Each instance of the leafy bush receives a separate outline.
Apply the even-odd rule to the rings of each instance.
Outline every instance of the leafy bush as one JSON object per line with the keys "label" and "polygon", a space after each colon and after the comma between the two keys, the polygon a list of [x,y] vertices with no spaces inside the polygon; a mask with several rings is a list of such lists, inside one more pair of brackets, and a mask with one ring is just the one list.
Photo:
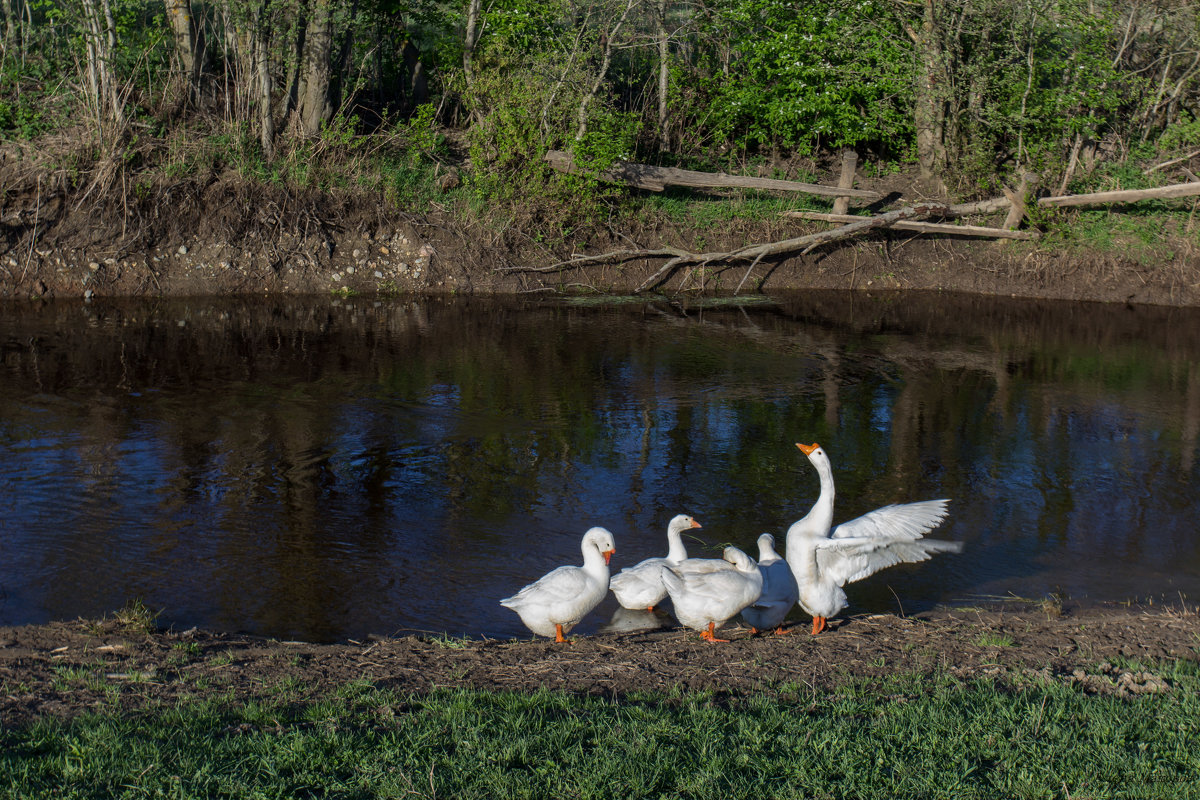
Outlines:
{"label": "leafy bush", "polygon": [[847,6],[806,0],[795,4],[774,0],[721,0],[711,5],[712,14],[699,23],[698,39],[703,45],[691,69],[677,71],[676,95],[700,101],[686,110],[691,120],[709,128],[719,146],[740,150],[779,146],[808,154],[818,148],[866,144],[888,149],[913,135],[911,117],[905,104],[913,78],[913,62],[882,4],[868,0]]}

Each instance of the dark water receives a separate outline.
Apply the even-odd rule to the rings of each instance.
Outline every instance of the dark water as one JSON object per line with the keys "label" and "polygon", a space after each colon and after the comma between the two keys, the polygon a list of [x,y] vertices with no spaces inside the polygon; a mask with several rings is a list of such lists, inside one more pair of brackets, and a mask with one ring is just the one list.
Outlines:
{"label": "dark water", "polygon": [[[597,523],[614,531],[617,568],[665,551],[665,522],[677,512],[693,513],[704,525],[691,554],[714,555],[725,542],[752,550],[757,533],[781,531],[806,512],[818,493],[817,476],[793,443],[820,441],[834,461],[839,521],[887,503],[950,496],[952,516],[937,536],[966,542],[965,554],[891,569],[849,588],[853,611],[910,611],[992,595],[1113,600],[1200,599],[1200,470],[1200,316],[1195,311],[955,298],[810,294],[741,307],[636,302],[603,306],[479,300],[346,300],[0,305],[0,625],[104,615],[139,597],[167,623],[320,640],[419,630],[490,636],[527,635],[516,616],[496,601],[557,565],[578,562],[581,533]],[[580,629],[593,630],[613,614],[611,597]]]}

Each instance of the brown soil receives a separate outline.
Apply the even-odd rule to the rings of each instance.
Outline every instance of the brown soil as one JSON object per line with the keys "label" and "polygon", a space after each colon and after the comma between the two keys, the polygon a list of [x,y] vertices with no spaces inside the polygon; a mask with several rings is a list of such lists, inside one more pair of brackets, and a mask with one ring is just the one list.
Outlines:
{"label": "brown soil", "polygon": [[884,614],[835,619],[831,630],[813,638],[802,625],[786,636],[751,636],[746,628],[726,627],[727,644],[707,644],[693,631],[674,629],[577,637],[563,646],[544,640],[466,640],[411,635],[332,644],[286,642],[200,631],[152,631],[115,621],[78,621],[0,629],[0,721],[15,725],[43,715],[70,716],[114,706],[130,712],[191,697],[218,697],[238,701],[285,696],[298,702],[326,695],[352,680],[367,679],[381,686],[417,692],[447,687],[526,691],[543,687],[577,693],[616,696],[645,690],[700,689],[735,695],[751,691],[788,693],[826,689],[854,678],[886,676],[900,672],[1016,680],[1033,676],[1079,684],[1085,692],[1128,694],[1170,690],[1170,681],[1155,673],[1155,662],[1200,659],[1197,610],[1118,606],[1078,608],[1044,604],[997,608],[943,609],[911,618]]}
{"label": "brown soil", "polygon": [[[525,268],[550,265],[573,254],[668,245],[704,251],[727,250],[751,242],[774,241],[824,229],[823,223],[776,220],[687,225],[657,219],[649,222],[627,221],[623,230],[597,229],[551,245],[537,243],[560,226],[540,224],[537,218],[486,226],[448,210],[422,215],[401,213],[370,197],[311,192],[297,193],[248,185],[234,174],[197,176],[169,184],[131,188],[113,175],[74,187],[62,174],[39,171],[10,151],[0,154],[0,297],[163,296],[354,292],[547,293],[557,291],[629,292],[663,265],[660,259],[539,274]],[[1111,247],[1104,252],[950,237],[938,238],[886,231],[778,262],[758,264],[741,291],[800,289],[922,289],[1006,296],[1200,306],[1200,257],[1191,235],[1165,233],[1161,244]],[[668,292],[730,293],[743,282],[745,264],[678,271],[659,289]],[[896,185],[863,183],[863,187],[891,191]]]}

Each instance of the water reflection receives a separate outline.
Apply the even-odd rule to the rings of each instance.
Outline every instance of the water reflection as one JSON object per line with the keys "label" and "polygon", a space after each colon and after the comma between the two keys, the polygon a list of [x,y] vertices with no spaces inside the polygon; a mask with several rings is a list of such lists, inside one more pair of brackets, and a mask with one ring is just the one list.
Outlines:
{"label": "water reflection", "polygon": [[[1196,451],[1200,425],[1200,321],[1194,311],[921,296],[809,294],[743,307],[646,303],[592,306],[464,299],[271,301],[5,305],[0,310],[0,624],[101,615],[138,596],[168,621],[297,638],[328,639],[412,630],[527,636],[517,617],[495,602],[558,564],[578,563],[581,531],[601,523],[618,538],[614,568],[665,552],[665,521],[679,512],[693,513],[703,524],[693,555],[715,555],[726,542],[752,551],[759,532],[782,533],[818,496],[817,477],[792,443],[818,440],[834,459],[839,521],[890,502],[951,496],[951,519],[936,535],[967,542],[965,554],[888,570],[852,588],[852,610],[915,610],[974,594],[1042,595],[1051,591],[1101,598],[1200,596]],[[608,622],[617,606],[610,599],[578,629],[584,633]]]}

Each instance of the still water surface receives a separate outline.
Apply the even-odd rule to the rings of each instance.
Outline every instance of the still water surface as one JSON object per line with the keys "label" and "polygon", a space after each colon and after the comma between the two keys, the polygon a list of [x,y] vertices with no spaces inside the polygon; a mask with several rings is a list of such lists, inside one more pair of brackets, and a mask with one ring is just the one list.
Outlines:
{"label": "still water surface", "polygon": [[[676,513],[689,512],[705,525],[689,543],[692,555],[715,556],[726,542],[753,551],[759,532],[782,533],[818,496],[817,475],[793,443],[819,441],[834,460],[838,522],[886,503],[950,496],[951,517],[935,536],[966,542],[965,553],[893,568],[849,588],[852,612],[913,611],[990,596],[1064,594],[1077,600],[1200,600],[1200,316],[1195,311],[931,296],[809,294],[735,306],[687,307],[660,302],[587,304],[458,299],[195,301],[0,306],[0,625],[102,616],[138,597],[170,623],[317,641],[417,631],[527,637],[516,615],[496,602],[556,565],[580,562],[579,541],[587,527],[604,524],[617,538],[616,568],[665,552],[665,523]],[[587,633],[606,623],[616,607],[610,597],[578,630]]]}

